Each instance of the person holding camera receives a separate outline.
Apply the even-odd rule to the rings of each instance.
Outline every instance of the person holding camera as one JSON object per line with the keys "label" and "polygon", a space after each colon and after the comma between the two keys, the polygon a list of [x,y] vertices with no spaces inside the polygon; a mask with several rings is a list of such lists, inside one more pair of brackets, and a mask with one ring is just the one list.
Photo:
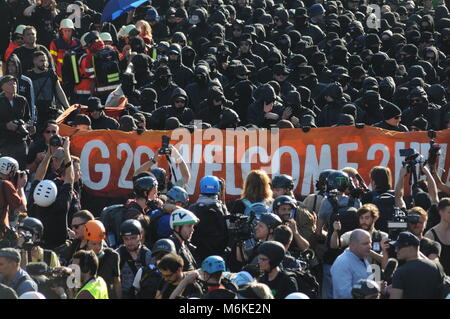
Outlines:
{"label": "person holding camera", "polygon": [[[375,259],[377,262],[382,263],[382,257],[380,254],[382,250],[381,242],[384,240],[388,240],[389,235],[387,233],[375,229],[375,224],[379,217],[379,210],[375,205],[371,204],[365,204],[357,210],[356,214],[357,214],[359,221],[359,228],[364,230],[368,232],[371,236],[372,242],[372,248],[370,255],[369,262],[371,262],[371,259]],[[349,231],[343,234],[339,238],[339,232],[342,228],[341,222],[337,219],[333,224],[333,233],[331,237],[330,243],[330,247],[334,249],[339,248],[344,248],[349,245],[350,237],[353,231]]]}
{"label": "person holding camera", "polygon": [[73,187],[74,175],[70,152],[70,142],[69,138],[65,138],[63,143],[64,155],[63,165],[64,169],[62,177],[54,180],[45,180],[44,178],[47,172],[50,161],[53,154],[53,148],[48,148],[46,155],[36,171],[35,180],[32,184],[30,192],[32,195],[28,204],[30,216],[40,219],[44,226],[44,234],[43,236],[44,248],[53,249],[64,244],[68,236],[67,227],[67,217],[73,195]]}
{"label": "person holding camera", "polygon": [[253,248],[248,249],[244,250],[243,243],[237,243],[236,250],[236,261],[246,264],[258,264],[258,249],[260,245],[269,240],[273,240],[273,234],[275,230],[278,226],[282,225],[282,221],[278,215],[271,213],[263,213],[260,217],[253,230],[254,237],[257,241]]}
{"label": "person holding camera", "polygon": [[10,75],[5,75],[0,80],[0,87],[1,91],[0,98],[0,154],[3,156],[9,156],[15,158],[19,163],[21,169],[25,169],[28,146],[26,141],[30,134],[35,131],[33,126],[25,124],[31,120],[31,118],[28,103],[24,97],[17,94],[17,85],[16,78]]}
{"label": "person holding camera", "polygon": [[20,267],[21,261],[21,257],[19,251],[13,248],[2,248],[0,251],[0,283],[5,285],[13,289],[17,294],[19,296],[26,292],[33,291],[37,291],[38,289],[37,285],[32,279],[27,272]]}
{"label": "person holding camera", "polygon": [[33,138],[33,140],[30,145],[27,156],[27,168],[30,172],[34,173],[42,160],[44,159],[46,151],[49,147],[53,147],[54,149],[59,146],[51,145],[50,142],[51,138],[56,135],[59,136],[59,127],[55,120],[48,120],[44,125],[44,129],[40,133],[42,134],[36,134]]}
{"label": "person holding camera", "polygon": [[7,227],[9,230],[9,213],[17,211],[26,211],[27,201],[24,188],[27,183],[27,175],[23,172],[19,171],[19,164],[14,158],[8,157],[1,157],[0,160],[0,226],[2,233],[7,231]]}
{"label": "person holding camera", "polygon": [[419,248],[420,244],[420,240],[413,234],[407,231],[400,233],[396,241],[389,242],[390,245],[394,246],[399,261],[405,261],[405,263],[397,269],[393,275],[392,283],[392,287],[389,292],[391,299],[436,299],[440,298],[440,288],[442,284],[442,279],[441,272],[437,263],[426,258],[420,258]]}
{"label": "person holding camera", "polygon": [[207,257],[213,255],[223,255],[228,243],[228,233],[227,222],[225,218],[229,213],[224,203],[219,199],[220,188],[220,182],[218,178],[214,176],[204,176],[200,182],[200,194],[197,202],[189,207],[189,211],[193,212],[200,220],[196,227],[195,231],[192,236],[192,242],[197,248],[195,251],[196,260],[202,261]]}
{"label": "person holding camera", "polygon": [[55,252],[40,247],[39,245],[44,233],[44,227],[41,221],[35,218],[27,217],[19,224],[18,229],[19,234],[18,247],[20,249],[21,257],[21,267],[25,268],[28,263],[33,262],[43,262],[50,267],[59,267],[60,263],[58,257]]}

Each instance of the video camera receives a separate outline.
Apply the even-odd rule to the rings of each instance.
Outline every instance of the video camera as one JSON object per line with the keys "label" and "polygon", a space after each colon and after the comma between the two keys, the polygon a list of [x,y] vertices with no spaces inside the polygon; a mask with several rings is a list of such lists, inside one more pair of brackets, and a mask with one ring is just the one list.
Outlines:
{"label": "video camera", "polygon": [[394,213],[391,220],[388,221],[388,228],[389,238],[393,239],[398,237],[398,234],[406,230],[407,230],[408,217],[404,211],[397,207],[394,207]]}
{"label": "video camera", "polygon": [[407,168],[408,173],[410,173],[414,171],[415,165],[420,163],[424,163],[423,158],[415,149],[409,148],[411,149],[403,149],[399,150],[400,156],[405,157],[405,160],[402,162],[403,166]]}
{"label": "video camera", "polygon": [[163,135],[162,138],[162,143],[161,147],[158,152],[159,154],[164,155],[168,155],[168,157],[171,153],[171,149],[169,148],[170,138],[171,137],[167,136]]}
{"label": "video camera", "polygon": [[229,215],[225,217],[228,222],[229,220],[229,227],[228,229],[230,241],[231,244],[243,242],[253,238],[254,234],[253,233],[253,227],[254,229],[253,221],[255,218],[255,213],[252,211],[249,216],[243,215],[241,214]]}
{"label": "video camera", "polygon": [[44,262],[33,262],[26,265],[26,270],[32,277],[39,276],[44,276],[46,279],[44,283],[45,287],[58,287],[67,288],[67,279],[71,274],[65,271],[51,267],[47,266]]}

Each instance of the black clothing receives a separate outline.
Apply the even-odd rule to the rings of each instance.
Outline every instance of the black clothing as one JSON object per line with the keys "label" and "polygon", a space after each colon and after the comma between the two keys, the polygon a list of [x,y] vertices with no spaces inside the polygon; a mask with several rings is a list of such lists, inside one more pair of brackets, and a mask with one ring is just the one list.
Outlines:
{"label": "black clothing", "polygon": [[[43,223],[44,229],[43,239],[44,243],[42,247],[46,249],[53,249],[64,244],[67,237],[67,228],[68,226],[67,217],[72,196],[73,189],[71,184],[61,182],[63,181],[56,180],[54,181],[58,188],[57,197],[54,203],[48,207],[41,207],[36,205],[32,195],[28,200],[28,211],[30,216],[40,219]],[[34,181],[31,187],[30,194],[33,194],[34,190],[40,181]]]}
{"label": "black clothing", "polygon": [[285,273],[280,271],[274,280],[269,281],[268,274],[266,274],[258,280],[261,283],[263,283],[269,286],[275,299],[283,299],[290,294],[298,291],[297,283],[290,277]]}
{"label": "black clothing", "polygon": [[192,245],[185,243],[182,247],[182,245],[178,239],[173,235],[169,238],[169,239],[173,241],[178,255],[183,258],[184,264],[183,271],[189,271],[197,269],[197,263],[190,249],[194,250],[193,249]]}
{"label": "black clothing", "polygon": [[107,116],[103,113],[102,113],[98,119],[94,119],[91,115],[90,117],[91,121],[91,126],[92,130],[97,130],[104,129],[115,130],[119,129],[119,124],[114,118]]}
{"label": "black clothing", "polygon": [[436,263],[432,261],[424,259],[418,259],[416,260],[408,261],[397,269],[393,276],[392,287],[394,288],[403,290],[403,299],[437,299],[440,297],[439,292],[439,287],[442,281],[440,272]]}
{"label": "black clothing", "polygon": [[425,237],[423,237],[420,241],[420,252],[422,252],[427,257],[432,254],[436,254],[439,257],[441,253],[441,246],[438,242]]}
{"label": "black clothing", "polygon": [[119,254],[111,248],[105,248],[98,257],[99,261],[98,276],[102,277],[105,281],[108,287],[108,294],[111,300],[115,295],[115,291],[113,286],[114,282],[114,278],[120,277],[119,260]]}
{"label": "black clothing", "polygon": [[[150,120],[149,127],[152,129],[164,130],[165,126],[165,121],[171,117],[175,117],[179,120],[181,124],[186,125],[191,123],[194,118],[194,111],[187,106],[189,102],[188,96],[184,90],[178,87],[173,90],[173,93],[170,99],[170,105],[163,106],[155,110],[152,114]],[[175,100],[180,97],[187,99],[184,108],[177,108],[175,105]]]}
{"label": "black clothing", "polygon": [[30,115],[27,101],[23,96],[17,95],[12,99],[12,104],[4,94],[0,94],[0,147],[7,145],[18,143],[24,140],[25,137],[21,135],[6,128],[6,124],[11,121],[22,120],[27,123],[30,119]]}
{"label": "black clothing", "polygon": [[443,267],[446,274],[450,276],[450,245],[447,245],[442,242],[439,238],[435,230],[433,229],[430,231],[433,233],[435,241],[441,245],[441,249],[440,262]]}
{"label": "black clothing", "polygon": [[55,68],[54,64],[53,59],[48,50],[45,46],[38,44],[37,44],[35,48],[30,49],[23,46],[16,48],[13,52],[13,54],[16,54],[22,64],[22,69],[25,74],[34,67],[33,60],[33,53],[37,51],[42,51],[46,54],[48,63],[49,63],[49,68],[53,69]]}
{"label": "black clothing", "polygon": [[381,121],[381,122],[376,123],[372,126],[388,130],[396,131],[401,132],[407,132],[409,131],[407,127],[401,124],[400,123],[398,127],[390,125],[386,122],[385,121]]}
{"label": "black clothing", "polygon": [[[202,295],[202,289],[200,285],[196,282],[193,284],[188,284],[184,290],[182,294],[183,297],[196,297],[200,298]],[[177,286],[175,286],[171,284],[161,280],[158,290],[161,294],[162,295],[162,299],[169,299],[170,296]]]}

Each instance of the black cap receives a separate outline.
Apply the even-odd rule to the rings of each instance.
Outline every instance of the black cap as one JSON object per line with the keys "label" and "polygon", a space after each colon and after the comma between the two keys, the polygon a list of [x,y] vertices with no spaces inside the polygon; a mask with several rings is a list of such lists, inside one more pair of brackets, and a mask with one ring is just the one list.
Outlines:
{"label": "black cap", "polygon": [[90,126],[91,125],[91,121],[89,117],[87,115],[83,114],[78,114],[77,116],[76,114],[74,121],[70,124],[74,126],[79,125],[86,125]]}
{"label": "black cap", "polygon": [[387,103],[383,108],[383,116],[384,120],[388,120],[394,118],[394,117],[402,114],[402,112],[400,108],[394,104],[390,103]]}
{"label": "black cap", "polygon": [[238,75],[242,75],[240,76],[245,75],[251,73],[249,69],[244,65],[240,65],[236,66],[234,70],[234,74],[237,76]]}
{"label": "black cap", "polygon": [[394,246],[397,248],[401,248],[405,247],[412,246],[418,247],[420,245],[420,241],[418,237],[411,233],[411,232],[406,231],[401,233],[400,233],[397,240],[395,241],[390,241],[389,244]]}
{"label": "black cap", "polygon": [[17,79],[13,76],[11,75],[6,75],[0,78],[0,89],[3,85],[3,84],[7,83],[7,82],[15,80],[14,81]]}
{"label": "black cap", "polygon": [[104,106],[101,104],[101,100],[97,97],[90,97],[87,102],[86,104],[88,107],[88,112],[98,111],[103,110]]}
{"label": "black cap", "polygon": [[275,64],[273,68],[273,74],[279,74],[288,75],[290,74],[290,70],[285,66],[287,65],[281,64]]}

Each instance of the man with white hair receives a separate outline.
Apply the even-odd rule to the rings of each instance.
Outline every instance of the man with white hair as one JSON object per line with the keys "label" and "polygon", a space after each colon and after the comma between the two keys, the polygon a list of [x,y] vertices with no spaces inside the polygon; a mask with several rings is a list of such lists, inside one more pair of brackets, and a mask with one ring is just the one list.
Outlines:
{"label": "man with white hair", "polygon": [[367,231],[360,229],[356,229],[351,234],[349,248],[347,249],[336,259],[331,268],[331,273],[333,285],[333,299],[349,299],[353,297],[351,293],[353,285],[357,283],[361,279],[367,279],[372,274],[370,265],[367,258],[369,256],[371,249],[371,235]]}

